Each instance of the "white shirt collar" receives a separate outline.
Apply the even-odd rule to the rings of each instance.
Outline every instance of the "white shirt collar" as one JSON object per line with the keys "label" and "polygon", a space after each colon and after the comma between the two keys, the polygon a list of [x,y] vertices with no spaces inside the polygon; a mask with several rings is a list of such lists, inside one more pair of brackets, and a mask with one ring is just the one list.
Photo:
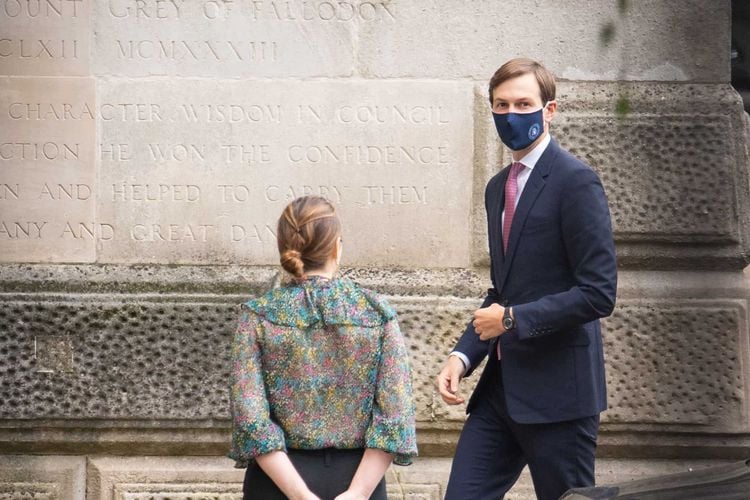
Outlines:
{"label": "white shirt collar", "polygon": [[519,160],[522,164],[530,170],[533,169],[539,159],[546,149],[549,144],[551,140],[551,136],[548,132],[540,143],[535,147],[532,150]]}

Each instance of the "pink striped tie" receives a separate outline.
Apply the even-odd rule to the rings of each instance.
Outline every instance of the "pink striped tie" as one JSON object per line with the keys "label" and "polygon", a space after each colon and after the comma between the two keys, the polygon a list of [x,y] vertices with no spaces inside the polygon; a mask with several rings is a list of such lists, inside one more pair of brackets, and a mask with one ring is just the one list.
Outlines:
{"label": "pink striped tie", "polygon": [[510,171],[505,187],[504,217],[502,230],[503,244],[504,251],[507,252],[509,237],[513,218],[515,210],[518,190],[517,176],[524,167],[523,163],[517,162],[513,162]]}
{"label": "pink striped tie", "polygon": [[[507,249],[512,222],[513,217],[515,212],[516,200],[518,192],[517,176],[524,167],[523,163],[517,162],[513,162],[510,171],[505,187],[504,217],[503,222],[502,232],[504,252],[507,253]],[[501,352],[500,343],[498,337],[496,347],[497,359],[501,360]]]}

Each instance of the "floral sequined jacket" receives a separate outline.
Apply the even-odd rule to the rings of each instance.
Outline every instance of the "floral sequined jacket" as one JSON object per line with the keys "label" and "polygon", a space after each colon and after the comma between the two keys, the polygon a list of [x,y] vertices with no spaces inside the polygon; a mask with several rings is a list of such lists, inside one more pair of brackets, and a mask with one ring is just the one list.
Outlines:
{"label": "floral sequined jacket", "polygon": [[417,454],[414,411],[409,360],[395,312],[383,297],[344,278],[330,280],[313,276],[303,282],[272,290],[263,297],[246,303],[233,342],[231,395],[233,430],[230,458],[234,459],[239,467],[245,467],[256,456],[276,450],[338,448],[376,448],[395,454],[394,463],[405,465]]}

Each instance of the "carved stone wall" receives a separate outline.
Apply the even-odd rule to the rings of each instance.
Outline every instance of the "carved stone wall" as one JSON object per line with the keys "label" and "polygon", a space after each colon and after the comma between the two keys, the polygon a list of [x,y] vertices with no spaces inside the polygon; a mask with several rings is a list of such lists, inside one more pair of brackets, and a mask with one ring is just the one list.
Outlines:
{"label": "carved stone wall", "polygon": [[[442,0],[0,0],[0,498],[239,498],[242,475],[225,457],[229,439],[227,392],[228,348],[240,302],[279,284],[274,223],[284,205],[298,195],[317,193],[332,199],[344,219],[344,272],[360,283],[386,294],[398,311],[412,360],[421,458],[410,468],[393,468],[388,472],[390,498],[442,499],[451,455],[464,418],[464,407],[446,407],[434,391],[433,379],[489,284],[484,194],[484,185],[510,157],[499,141],[487,106],[487,79],[502,61],[521,54],[541,60],[558,76],[559,112],[551,128],[555,138],[599,172],[610,201],[620,268],[617,309],[603,324],[609,403],[599,438],[599,481],[612,481],[743,457],[750,454],[750,336],[748,331],[750,192],[750,121],[729,82],[730,1],[726,0],[644,0],[639,2]],[[511,498],[532,498],[526,475]],[[477,377],[461,388],[468,396]]]}

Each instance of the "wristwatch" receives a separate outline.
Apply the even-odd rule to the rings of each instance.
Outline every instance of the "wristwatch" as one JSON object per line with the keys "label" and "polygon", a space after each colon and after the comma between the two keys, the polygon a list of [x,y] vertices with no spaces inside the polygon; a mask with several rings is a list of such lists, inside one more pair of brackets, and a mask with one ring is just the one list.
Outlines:
{"label": "wristwatch", "polygon": [[514,329],[516,325],[515,321],[511,315],[511,307],[505,307],[504,312],[502,320],[502,324],[505,330],[508,331]]}

